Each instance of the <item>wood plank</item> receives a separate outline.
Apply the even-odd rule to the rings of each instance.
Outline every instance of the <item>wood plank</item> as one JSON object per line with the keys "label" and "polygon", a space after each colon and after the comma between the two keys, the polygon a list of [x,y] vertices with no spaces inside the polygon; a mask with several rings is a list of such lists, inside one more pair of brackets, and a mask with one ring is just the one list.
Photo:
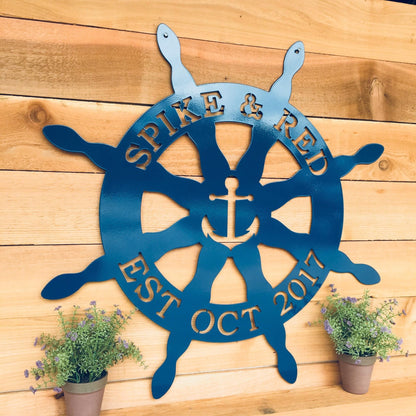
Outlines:
{"label": "wood plank", "polygon": [[[257,367],[276,367],[276,354],[262,337],[234,343],[206,343],[194,341],[178,363],[177,375],[231,371],[242,369],[249,370]],[[34,383],[33,379],[24,379],[23,374],[24,369],[34,367],[36,361],[44,356],[39,347],[33,348],[33,340],[43,332],[56,332],[56,318],[30,318],[22,319],[8,319],[0,321],[0,327],[3,333],[14,333],[13,340],[1,340],[0,367],[3,377],[0,381],[0,392],[23,390],[28,387],[28,383]],[[165,359],[167,336],[166,332],[138,313],[123,336],[139,345],[148,367],[142,370],[135,362],[128,361],[111,369],[109,376],[111,381],[121,381],[139,379],[149,379]],[[298,366],[336,360],[332,345],[323,328],[311,328],[305,323],[309,320],[318,318],[320,308],[315,303],[306,308],[302,313],[287,324],[287,346],[296,359]],[[416,329],[411,317],[397,320],[395,334],[404,339],[404,349],[411,351],[416,351]],[[411,365],[416,359],[412,354],[406,362],[406,376],[416,376],[416,368]],[[380,366],[380,377],[391,377],[390,362]],[[393,353],[390,361],[398,358],[399,353]],[[414,307],[409,315],[414,317],[416,312]],[[401,307],[407,300],[399,299]],[[19,370],[15,367],[19,362]]]}
{"label": "wood plank", "polygon": [[[240,368],[252,368],[276,365],[276,355],[262,336],[236,343],[206,343],[194,341],[180,362],[178,368],[178,374],[232,370]],[[43,355],[41,351],[33,346],[34,339],[43,332],[56,333],[56,317],[47,316],[50,307],[43,316],[33,316],[22,318],[9,317],[0,321],[0,327],[3,333],[13,332],[14,336],[12,340],[1,339],[0,369],[5,377],[0,381],[0,391],[22,389],[27,382],[22,376],[22,372],[17,372],[15,363],[19,362],[23,368],[30,368]],[[309,327],[307,322],[320,319],[319,306],[316,302],[312,302],[298,315],[286,324],[287,334],[287,345],[299,364],[333,361],[336,359],[331,343],[322,327]],[[136,342],[140,347],[149,367],[145,370],[141,369],[133,362],[127,362],[111,370],[110,379],[115,381],[138,378],[145,378],[151,376],[165,358],[165,348],[167,340],[167,333],[141,314],[137,313],[123,336]],[[395,334],[404,339],[403,351],[416,351],[416,327],[414,323],[414,317],[416,313],[415,298],[398,298],[400,308],[406,309],[408,315],[397,319]],[[121,301],[125,304],[126,300],[120,296],[99,298],[99,304],[110,310],[110,302]],[[65,311],[70,311],[69,303],[75,299],[60,301],[63,305]],[[128,310],[133,305],[127,305],[121,310]],[[80,302],[76,302],[83,306],[90,304]],[[395,356],[400,355],[400,352],[391,354]],[[115,287],[113,293],[119,291]]]}
{"label": "wood plank", "polygon": [[[5,94],[131,103],[154,103],[171,94],[169,66],[159,53],[154,35],[12,19],[0,18],[2,23],[0,53],[4,64],[0,71],[1,92]],[[304,66],[294,79],[291,103],[306,115],[313,116],[409,122],[416,122],[416,92],[415,64],[396,63],[318,54],[307,54]],[[268,90],[280,74],[285,50],[280,50],[183,39],[182,44],[183,61],[193,75],[197,84],[210,83],[223,80],[251,85]]]}
{"label": "wood plank", "polygon": [[[353,0],[346,3],[342,1],[315,0],[307,3],[301,0],[295,0],[282,6],[277,0],[259,4],[246,0],[232,0],[225,4],[219,1],[207,3],[202,1],[184,2],[177,3],[155,0],[150,5],[145,1],[122,0],[115,3],[110,0],[104,0],[97,2],[74,0],[68,3],[63,0],[50,1],[46,0],[25,0],[17,2],[13,0],[3,0],[0,7],[0,14],[14,17],[106,27],[139,32],[154,33],[158,24],[162,22],[170,25],[181,37],[259,46],[271,48],[285,48],[298,39],[305,41],[310,52],[338,55],[358,56],[400,62],[405,61],[416,63],[415,42],[416,11],[411,6],[379,0],[369,2],[362,0]],[[192,25],[189,20],[189,13],[192,13]]]}
{"label": "wood plank", "polygon": [[282,414],[287,415],[324,415],[333,416],[334,414],[349,415],[355,410],[359,416],[364,411],[377,411],[377,415],[391,415],[400,408],[400,416],[412,416],[416,402],[415,393],[415,383],[412,379],[404,381],[389,381],[373,382],[369,394],[358,396],[351,396],[338,386],[331,386],[320,388],[305,389],[254,395],[234,396],[224,398],[193,401],[186,401],[182,403],[166,404],[157,404],[150,406],[142,406],[138,408],[107,410],[102,412],[102,416],[125,416],[132,415],[139,411],[141,416],[150,416],[156,414],[163,416],[171,416],[175,415],[188,416],[203,414],[213,416],[254,416],[267,414],[276,415]]}
{"label": "wood plank", "polygon": [[148,108],[143,106],[125,105],[65,100],[44,99],[23,97],[10,97],[2,95],[0,99],[0,123],[3,132],[0,144],[0,169],[19,170],[31,170],[81,172],[103,172],[86,158],[77,154],[69,153],[59,150],[48,142],[42,133],[42,129],[45,125],[54,124],[61,124],[70,126],[89,142],[103,142],[109,145],[116,146],[130,126]]}
{"label": "wood plank", "polygon": [[[273,381],[273,375],[274,369],[257,369],[244,372],[237,372],[223,373],[224,380],[216,380],[215,385],[208,385],[205,395],[211,395],[211,388],[216,391],[215,397],[220,396],[219,402],[229,395],[230,389],[235,394],[248,395],[258,393],[264,394],[268,392],[275,394],[282,390],[287,390],[287,384],[283,381],[279,382]],[[291,391],[299,391],[304,386],[310,388],[316,385],[314,382],[308,383],[313,374],[320,378],[324,373],[328,376],[319,381],[324,382],[325,387],[332,377],[334,385],[339,382],[336,364],[322,364],[312,366],[303,366],[299,368],[299,377],[306,377],[303,379],[305,384],[296,382],[292,387]],[[199,386],[192,387],[189,383],[187,392],[183,391],[183,397],[186,401],[191,398],[198,400]],[[403,396],[411,397],[415,390],[415,385],[411,382],[415,379],[410,379],[408,388],[402,390]],[[290,406],[298,406],[301,408],[304,406],[302,400],[295,400],[296,404],[290,400],[282,403],[282,408],[285,402]],[[334,390],[338,390],[346,399],[351,401],[351,396],[341,390],[339,386],[335,386]],[[197,383],[197,376],[184,376],[183,382],[188,382],[185,377],[190,379],[189,382]],[[316,391],[312,390],[309,398],[316,398]],[[176,386],[172,386],[172,395],[176,393],[183,386],[178,386],[176,392],[173,391]],[[326,403],[338,403],[335,396],[334,401],[330,400]],[[326,402],[326,395],[322,395],[322,402]],[[380,400],[383,396],[381,390],[378,394]],[[378,380],[374,373],[373,383]],[[106,409],[106,403],[104,398],[103,408]],[[136,405],[145,405],[145,402],[140,402]],[[289,393],[281,391],[280,394],[283,395]],[[240,374],[246,376],[243,378],[239,378]],[[319,375],[315,373],[323,370]],[[395,393],[400,397],[401,393]],[[159,402],[165,402],[162,398]],[[114,387],[121,387],[119,384]],[[392,397],[397,397],[394,393]],[[111,406],[110,402],[107,406]]]}
{"label": "wood plank", "polygon": [[[280,74],[285,49],[298,38],[304,39],[307,54],[304,68],[294,77],[292,103],[311,118],[335,155],[351,154],[368,142],[380,142],[386,147],[380,162],[355,168],[343,181],[345,212],[343,240],[340,247],[353,261],[370,264],[379,271],[383,280],[371,290],[378,299],[395,296],[408,315],[396,325],[396,332],[404,338],[410,357],[393,357],[389,364],[376,364],[374,375],[376,390],[357,398],[342,392],[332,350],[323,328],[307,327],[307,322],[320,316],[317,301],[326,295],[324,288],[303,311],[287,323],[288,346],[299,363],[299,381],[289,386],[275,372],[276,355],[262,337],[237,343],[214,344],[193,342],[178,366],[178,376],[170,393],[157,403],[150,396],[150,377],[163,360],[168,334],[139,312],[125,335],[140,344],[150,368],[143,370],[128,362],[111,370],[103,414],[114,416],[121,406],[136,414],[143,405],[146,413],[172,414],[173,405],[179,414],[245,414],[325,415],[376,412],[382,416],[401,410],[400,416],[413,415],[416,404],[416,292],[410,260],[416,256],[416,166],[415,161],[416,91],[415,7],[380,0],[341,2],[295,0],[283,8],[273,2],[260,5],[245,1],[176,3],[156,0],[150,5],[140,1],[84,1],[2,0],[0,7],[0,50],[3,64],[0,74],[0,124],[0,216],[0,262],[4,284],[0,296],[0,333],[14,335],[0,337],[0,414],[64,414],[62,401],[54,401],[50,389],[33,397],[26,389],[28,382],[21,373],[40,356],[32,341],[41,329],[54,328],[54,302],[41,299],[40,290],[53,276],[65,272],[78,272],[103,253],[98,226],[98,205],[102,172],[84,158],[57,151],[44,140],[40,128],[51,123],[66,124],[77,129],[86,139],[116,145],[132,122],[152,104],[170,94],[170,68],[158,52],[154,33],[159,19],[169,24],[181,38],[183,60],[199,84],[221,81],[238,82],[267,89]],[[66,307],[94,299],[107,308],[116,302],[126,309],[132,306],[114,280],[85,286],[73,296],[59,302]],[[192,277],[196,259],[194,251],[168,252],[157,265],[179,289]],[[235,303],[245,297],[245,285],[230,259],[213,286],[213,300],[219,303]],[[176,175],[200,176],[197,154],[181,141],[164,161]],[[154,231],[171,223],[177,214],[166,201],[148,199],[145,209],[147,231]],[[224,125],[216,138],[231,164],[238,162],[249,138]],[[292,268],[289,256],[262,247],[262,259],[267,277],[276,284]],[[272,151],[264,172],[265,180],[289,177],[294,171],[286,155]],[[297,204],[280,212],[285,223],[296,229],[308,226],[308,206]],[[363,287],[352,276],[330,273],[327,281],[352,297],[361,295]],[[245,404],[241,397],[255,393],[261,394]],[[215,401],[208,403],[179,403],[190,399]],[[189,8],[198,9],[189,23]],[[279,21],[288,23],[283,31]],[[370,122],[364,120],[379,120],[396,122]],[[272,402],[264,400],[269,391]],[[23,19],[56,21],[49,23]],[[58,23],[75,23],[84,27]]]}
{"label": "wood plank", "polygon": [[[326,395],[322,394],[328,387],[323,386],[334,386],[327,391],[338,391],[343,400],[336,396],[333,401],[329,399],[326,403],[337,403],[341,400],[350,404],[355,397],[345,392],[338,385],[339,377],[336,363],[323,363],[315,365],[305,365],[299,367],[299,380],[293,385],[289,385],[280,379],[276,381],[276,370],[272,368],[260,368],[247,371],[233,371],[229,372],[178,376],[168,394],[156,402],[150,395],[150,380],[140,380],[125,382],[109,383],[106,388],[103,404],[103,411],[126,408],[174,404],[182,401],[211,399],[216,398],[227,403],[227,396],[238,395],[246,396],[258,394],[268,398],[267,394],[284,396],[298,392],[300,398],[310,392],[309,398],[323,397],[321,405],[326,401]],[[0,395],[0,409],[11,409],[13,405],[23,412],[33,412],[37,415],[41,411],[44,416],[54,416],[63,414],[63,401],[53,399],[51,390],[37,392],[34,397],[31,392],[26,391],[4,394]],[[376,387],[368,393],[377,395],[372,399],[379,400],[383,397],[399,398],[414,395],[414,378],[404,379],[408,383],[408,387],[394,389],[395,393],[390,394],[387,382],[384,388],[378,389],[376,383],[386,380],[390,380],[391,386],[399,386],[398,382],[394,383],[389,377],[379,379],[375,372],[371,383]],[[301,405],[302,399],[286,401],[288,406]],[[390,368],[392,377],[395,373],[393,362]],[[371,400],[369,395],[361,397],[363,401]],[[398,358],[397,366],[404,365]],[[318,387],[321,394],[318,394]]]}
{"label": "wood plank", "polygon": [[[40,355],[39,348],[33,348],[33,341],[42,331],[53,332],[56,324],[56,314],[53,310],[58,304],[63,306],[65,311],[70,311],[74,302],[85,308],[93,298],[105,309],[110,309],[114,303],[119,304],[122,310],[129,310],[132,306],[114,281],[86,285],[73,296],[58,301],[46,301],[40,297],[40,290],[55,273],[76,271],[71,264],[76,263],[79,254],[80,262],[88,261],[87,253],[93,251],[88,247],[82,247],[71,256],[64,253],[72,247],[26,247],[26,255],[17,255],[19,247],[3,247],[0,251],[0,263],[6,266],[3,272],[5,276],[13,276],[3,289],[0,316],[0,333],[14,333],[13,339],[0,338],[0,369],[4,377],[0,381],[0,391],[22,389],[27,381],[22,376],[22,372],[16,370],[16,362],[20,363],[22,370],[33,365]],[[178,366],[178,374],[184,374],[199,372],[207,372],[275,365],[276,356],[262,337],[236,343],[216,344],[193,342]],[[319,306],[314,300],[299,314],[286,324],[287,334],[287,345],[300,364],[335,360],[329,339],[321,327],[308,327],[307,322],[319,319]],[[110,375],[110,380],[124,380],[151,376],[164,359],[166,342],[168,333],[138,312],[125,333],[126,338],[134,340],[141,348],[149,368],[145,371],[138,368],[136,364],[128,362],[114,369]],[[399,310],[405,309],[407,316],[398,320],[395,333],[404,339],[404,350],[415,351],[416,345],[416,298],[412,281],[412,274],[398,267],[391,276],[384,276],[381,269],[383,279],[380,284],[371,289],[373,296],[393,297],[395,285],[403,284],[403,297],[397,297],[400,304]],[[354,280],[345,276],[331,274],[326,283],[334,283],[341,292],[350,296],[360,296],[365,288]],[[398,250],[394,252],[407,263],[410,253],[404,254]],[[329,293],[325,288],[318,292],[316,299],[322,299]],[[407,284],[402,281],[398,282],[396,276],[401,273],[408,276]],[[234,288],[228,285],[223,288],[224,292],[233,292]],[[362,246],[371,243],[360,243],[357,252],[362,251]],[[389,245],[384,243],[384,252],[389,253]],[[190,259],[182,258],[177,266],[181,265]],[[391,260],[386,259],[386,264],[393,269]],[[406,366],[407,373],[413,370]],[[384,370],[390,371],[387,365]],[[14,259],[13,263],[6,259]]]}
{"label": "wood plank", "polygon": [[[100,244],[98,217],[98,205],[103,175],[35,172],[1,171],[0,176],[0,212],[3,220],[0,244],[5,245],[34,244]],[[342,183],[344,199],[344,215],[343,240],[378,240],[415,239],[416,219],[414,215],[416,203],[416,183],[372,182],[346,181]],[[147,231],[156,231],[167,228],[177,218],[177,205],[168,204],[160,205],[160,199],[148,197],[146,205],[142,209]],[[297,230],[309,229],[310,208],[302,198],[297,198],[292,204],[299,204],[299,211],[294,210],[294,205],[287,204],[279,210],[279,219]]]}
{"label": "wood plank", "polygon": [[[1,244],[21,244],[24,240],[29,244],[33,244],[34,240],[28,233],[28,229],[32,228],[33,236],[38,236],[46,244],[56,244],[59,233],[71,234],[70,227],[84,244],[96,243],[100,241],[98,217],[97,213],[100,191],[103,175],[80,174],[78,185],[74,180],[77,175],[69,174],[49,174],[45,176],[41,173],[20,172],[26,177],[11,179],[8,175],[12,172],[0,172],[1,179],[2,199],[0,211],[8,211],[14,218],[3,217]],[[71,224],[64,212],[70,210],[76,215]],[[51,239],[45,239],[40,236],[48,229],[51,231]],[[64,195],[68,193],[72,195],[69,200],[62,204]],[[30,189],[33,185],[38,191],[36,195],[30,195]],[[17,204],[19,213],[12,214],[11,210],[15,209]],[[68,241],[75,242],[74,238],[69,236]],[[20,191],[16,188],[21,186]],[[56,192],[53,196],[52,191]]]}
{"label": "wood plank", "polygon": [[[137,118],[141,116],[148,107],[144,106],[123,105],[77,101],[0,96],[0,125],[2,125],[2,139],[0,143],[0,169],[82,172],[101,172],[101,170],[91,163],[86,157],[58,150],[47,141],[42,133],[42,128],[48,124],[63,124],[71,127],[87,140],[117,146],[124,134]],[[345,178],[353,180],[416,181],[416,166],[411,155],[416,155],[416,124],[409,124],[331,119],[311,118],[311,121],[322,135],[333,155],[353,154],[361,147],[368,143],[375,142],[382,144],[385,150],[379,161],[370,165],[360,165],[353,169]],[[175,142],[168,150],[170,156],[163,159],[164,165],[169,171],[177,175],[188,175],[195,176],[200,175],[199,156],[189,142],[183,141]],[[236,164],[248,145],[249,138],[235,133],[235,125],[228,124],[216,134],[221,149],[231,165]],[[293,173],[294,165],[289,154],[275,145],[268,154],[263,175],[268,178],[287,178]]]}
{"label": "wood plank", "polygon": [[[72,297],[58,301],[46,301],[40,297],[41,290],[54,276],[64,273],[76,273],[87,267],[89,263],[103,254],[101,245],[60,245],[56,246],[0,246],[0,262],[6,282],[2,289],[1,296],[4,301],[0,303],[0,319],[32,317],[55,317],[54,307],[59,304],[70,309],[74,302],[87,306],[92,299],[99,301],[105,307],[111,307],[115,302],[125,309],[130,309],[131,305],[114,281],[87,284]],[[381,282],[370,288],[372,295],[378,298],[391,297],[416,297],[416,286],[414,285],[413,266],[409,260],[416,257],[416,241],[391,241],[365,242],[342,242],[339,248],[355,262],[370,264],[381,274]],[[213,302],[223,301],[229,303],[236,302],[235,293],[241,294],[242,278],[233,268],[228,268],[225,276],[219,276],[213,292]],[[188,275],[195,267],[196,259],[190,256],[190,251],[177,250],[174,259],[170,259],[166,264],[170,270],[160,267],[161,273],[181,290],[183,283],[177,276],[184,274]],[[266,277],[275,285],[286,275],[293,265],[287,257],[278,257],[279,253],[265,250],[262,254],[262,266]],[[361,295],[364,287],[350,275],[331,272],[327,278],[326,284],[334,283],[341,293],[357,297]],[[329,292],[323,288],[317,294],[315,300],[323,300]],[[407,313],[413,308],[409,302]],[[13,314],[11,315],[11,305],[13,305]],[[240,281],[236,280],[239,275]]]}

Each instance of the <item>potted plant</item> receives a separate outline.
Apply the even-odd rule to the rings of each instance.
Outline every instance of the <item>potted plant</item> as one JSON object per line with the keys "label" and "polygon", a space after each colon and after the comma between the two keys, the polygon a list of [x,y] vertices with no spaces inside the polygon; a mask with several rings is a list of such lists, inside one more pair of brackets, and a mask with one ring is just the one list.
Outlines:
{"label": "potted plant", "polygon": [[398,312],[398,302],[394,299],[386,300],[377,305],[372,305],[372,298],[368,290],[365,290],[361,298],[343,297],[338,293],[334,285],[330,285],[332,293],[320,304],[322,317],[318,323],[323,324],[324,328],[332,341],[338,358],[343,389],[351,393],[362,394],[368,392],[372,371],[376,358],[389,361],[389,354],[394,351],[401,351],[403,340],[392,333],[392,329],[395,324],[395,318],[402,315],[405,311]]}
{"label": "potted plant", "polygon": [[140,350],[133,342],[122,339],[120,335],[134,312],[124,315],[117,305],[108,313],[97,307],[96,302],[92,301],[89,308],[80,313],[80,306],[74,306],[70,315],[66,316],[60,306],[57,307],[59,331],[58,335],[42,333],[35,341],[35,345],[39,345],[44,352],[44,357],[36,362],[36,366],[24,372],[26,377],[33,375],[38,383],[35,389],[32,385],[30,389],[34,394],[38,388],[47,387],[53,385],[55,392],[60,393],[63,389],[68,416],[99,415],[107,377],[107,370],[127,358],[135,360],[143,366],[144,362]]}

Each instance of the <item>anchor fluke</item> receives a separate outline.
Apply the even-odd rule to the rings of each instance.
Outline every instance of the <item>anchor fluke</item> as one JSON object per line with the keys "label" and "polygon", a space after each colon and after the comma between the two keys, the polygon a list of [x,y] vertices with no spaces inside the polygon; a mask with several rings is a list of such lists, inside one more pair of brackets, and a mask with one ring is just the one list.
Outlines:
{"label": "anchor fluke", "polygon": [[215,233],[214,229],[210,223],[207,217],[205,216],[202,221],[202,229],[206,237],[211,237],[215,241],[223,244],[230,243],[235,245],[243,243],[249,240],[252,236],[256,234],[260,223],[258,217],[256,216],[251,224],[247,230],[247,233],[240,236],[236,236],[232,230],[227,236],[221,236]]}

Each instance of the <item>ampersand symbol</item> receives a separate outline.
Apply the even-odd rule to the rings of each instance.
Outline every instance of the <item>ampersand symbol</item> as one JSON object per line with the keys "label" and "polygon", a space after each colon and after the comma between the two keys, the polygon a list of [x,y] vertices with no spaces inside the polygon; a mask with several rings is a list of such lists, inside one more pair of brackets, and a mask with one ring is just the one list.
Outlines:
{"label": "ampersand symbol", "polygon": [[243,115],[259,120],[262,118],[263,114],[260,110],[263,106],[260,104],[256,103],[256,97],[253,93],[249,93],[245,95],[245,100],[241,105],[240,110]]}

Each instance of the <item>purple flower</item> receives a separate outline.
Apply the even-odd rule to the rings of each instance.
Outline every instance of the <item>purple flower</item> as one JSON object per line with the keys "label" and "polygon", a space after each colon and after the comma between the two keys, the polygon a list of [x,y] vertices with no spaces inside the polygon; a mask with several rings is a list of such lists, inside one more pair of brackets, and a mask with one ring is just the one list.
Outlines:
{"label": "purple flower", "polygon": [[84,321],[83,319],[79,324],[78,326],[80,327],[84,327],[86,323],[85,319]]}
{"label": "purple flower", "polygon": [[39,375],[36,375],[35,378],[36,382],[37,381],[41,378]]}
{"label": "purple flower", "polygon": [[381,332],[386,333],[390,333],[391,331],[388,327],[384,326],[383,326],[380,328]]}
{"label": "purple flower", "polygon": [[402,314],[405,316],[407,316],[407,312],[406,314],[405,309],[402,309]]}
{"label": "purple flower", "polygon": [[87,314],[86,316],[89,320],[93,320],[94,318],[95,317],[91,314]]}
{"label": "purple flower", "polygon": [[53,390],[53,391],[57,393],[61,393],[62,392],[62,388],[58,387],[54,387]]}
{"label": "purple flower", "polygon": [[326,307],[322,307],[321,310],[321,314],[325,314],[327,312],[327,308]]}
{"label": "purple flower", "polygon": [[58,356],[56,356],[54,360],[56,361],[54,362],[59,362],[60,360]]}
{"label": "purple flower", "polygon": [[46,344],[42,346],[41,349],[43,352],[46,348]]}
{"label": "purple flower", "polygon": [[346,344],[345,344],[348,349],[350,349],[352,347],[352,343],[349,341],[347,341]]}
{"label": "purple flower", "polygon": [[403,341],[403,339],[401,338],[399,339],[398,339],[397,343],[399,346],[402,345]]}
{"label": "purple flower", "polygon": [[330,324],[328,320],[325,320],[324,323],[324,328],[329,335],[333,333],[333,329]]}
{"label": "purple flower", "polygon": [[346,324],[351,327],[352,326],[352,322],[348,320],[347,319]]}
{"label": "purple flower", "polygon": [[34,346],[37,346],[39,340],[38,337],[36,337],[34,342]]}
{"label": "purple flower", "polygon": [[26,370],[24,370],[24,374],[25,378],[28,378],[29,376],[29,372],[26,368]]}
{"label": "purple flower", "polygon": [[125,319],[123,315],[121,310],[120,310],[118,307],[116,312],[118,316],[119,316],[123,319]]}
{"label": "purple flower", "polygon": [[37,390],[32,386],[29,387],[31,388],[29,388],[32,393],[35,394]]}
{"label": "purple flower", "polygon": [[106,316],[106,317],[103,318],[103,321],[106,322],[110,322],[111,320],[111,318]]}
{"label": "purple flower", "polygon": [[96,301],[94,300],[90,302],[91,307],[92,306],[96,306]]}
{"label": "purple flower", "polygon": [[70,337],[71,341],[76,341],[76,340],[78,336],[79,335],[75,332],[73,332]]}
{"label": "purple flower", "polygon": [[36,362],[37,369],[38,368],[42,370],[44,369],[44,365],[43,365],[42,361],[39,360],[37,361]]}
{"label": "purple flower", "polygon": [[129,345],[127,341],[123,340],[123,345],[125,349],[128,349],[129,347]]}
{"label": "purple flower", "polygon": [[56,307],[55,306],[54,311],[58,311],[63,307],[60,305]]}

